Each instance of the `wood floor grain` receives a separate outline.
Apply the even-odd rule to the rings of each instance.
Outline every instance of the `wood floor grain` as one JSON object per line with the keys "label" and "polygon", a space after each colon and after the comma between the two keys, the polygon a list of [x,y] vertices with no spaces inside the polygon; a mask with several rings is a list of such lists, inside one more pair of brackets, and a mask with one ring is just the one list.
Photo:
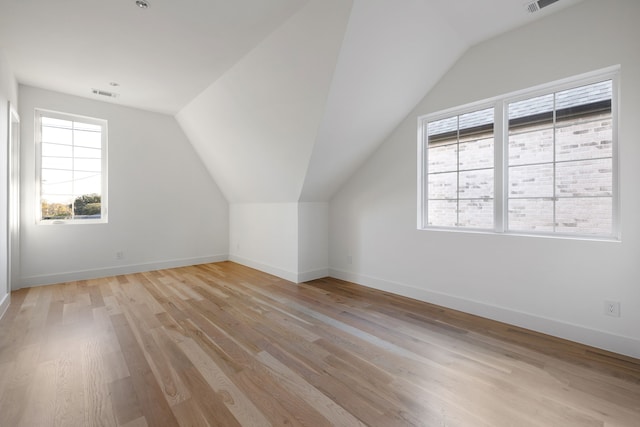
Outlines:
{"label": "wood floor grain", "polygon": [[192,426],[545,426],[640,426],[640,361],[334,279],[324,279],[297,285],[230,262],[225,262],[19,290],[12,294],[12,303],[0,324],[0,427],[58,426],[135,427]]}

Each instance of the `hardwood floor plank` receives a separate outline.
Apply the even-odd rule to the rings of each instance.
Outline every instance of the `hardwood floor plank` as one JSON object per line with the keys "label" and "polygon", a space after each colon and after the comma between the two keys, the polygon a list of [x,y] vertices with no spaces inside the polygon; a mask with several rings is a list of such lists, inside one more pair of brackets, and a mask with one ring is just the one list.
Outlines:
{"label": "hardwood floor plank", "polygon": [[[29,388],[26,397],[26,404],[32,409],[23,413],[20,422],[12,425],[18,426],[33,427],[47,425],[53,420],[56,409],[56,367],[57,361],[48,361],[37,365],[33,378],[33,382]],[[50,424],[55,426],[55,423]]]}
{"label": "hardwood floor plank", "polygon": [[115,331],[118,338],[123,355],[131,375],[131,381],[142,412],[148,423],[152,425],[164,425],[168,427],[178,425],[177,421],[164,397],[159,385],[150,368],[128,322],[123,313],[111,316]]}
{"label": "hardwood floor plank", "polygon": [[113,408],[119,425],[124,425],[143,416],[142,411],[133,383],[132,378],[130,376],[114,381],[109,384],[110,395],[113,402]]}
{"label": "hardwood floor plank", "polygon": [[181,427],[211,427],[205,416],[193,399],[188,399],[172,407],[172,409],[176,415]]}
{"label": "hardwood floor plank", "polygon": [[322,393],[267,352],[263,351],[257,355],[258,360],[271,370],[274,376],[279,381],[284,384],[295,393],[300,396],[326,418],[334,425],[366,426],[360,421],[338,404]]}
{"label": "hardwood floor plank", "polygon": [[85,405],[85,385],[83,380],[82,359],[82,343],[79,345],[68,348],[57,361],[56,366],[55,378],[56,382],[55,395],[55,404],[54,425],[58,426],[75,425],[80,425],[84,424]]}
{"label": "hardwood floor plank", "polygon": [[22,348],[16,353],[11,378],[8,382],[5,382],[7,388],[2,394],[2,399],[0,402],[0,425],[17,426],[28,405],[24,403],[27,401],[30,388],[31,388],[35,373],[38,366],[39,352],[40,348],[36,343]]}
{"label": "hardwood floor plank", "polygon": [[255,425],[266,426],[270,424],[263,414],[259,411],[249,398],[242,393],[242,392],[208,356],[200,346],[190,339],[186,339],[178,345],[214,391],[221,395],[225,395],[225,404],[241,425]]}
{"label": "hardwood floor plank", "polygon": [[108,366],[105,362],[101,351],[102,347],[100,342],[101,338],[97,337],[86,342],[81,350],[82,360],[82,374],[84,393],[84,424],[88,427],[112,427],[117,425],[113,408],[112,397],[109,386],[111,376],[108,373]]}
{"label": "hardwood floor plank", "polygon": [[230,262],[217,263],[74,282],[13,292],[11,304],[0,324],[0,426],[180,427],[193,426],[437,426],[484,427],[519,426],[601,426],[640,427],[640,361],[523,329],[330,278],[297,284]]}

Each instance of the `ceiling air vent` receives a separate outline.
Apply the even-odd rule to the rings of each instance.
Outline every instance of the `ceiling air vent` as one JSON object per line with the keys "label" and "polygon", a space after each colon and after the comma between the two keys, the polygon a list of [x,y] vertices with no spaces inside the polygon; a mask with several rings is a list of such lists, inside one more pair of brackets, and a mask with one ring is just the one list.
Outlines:
{"label": "ceiling air vent", "polygon": [[527,10],[531,13],[533,13],[537,12],[541,9],[546,7],[560,0],[538,0],[528,3],[526,6]]}
{"label": "ceiling air vent", "polygon": [[97,89],[92,89],[92,93],[98,95],[105,96],[113,98],[115,98],[119,95],[118,94],[111,92],[106,91]]}

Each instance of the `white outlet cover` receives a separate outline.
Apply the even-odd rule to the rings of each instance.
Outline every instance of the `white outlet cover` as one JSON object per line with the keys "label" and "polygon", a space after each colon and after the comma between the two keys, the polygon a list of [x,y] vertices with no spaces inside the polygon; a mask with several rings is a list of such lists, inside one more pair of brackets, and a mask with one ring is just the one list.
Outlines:
{"label": "white outlet cover", "polygon": [[605,301],[604,306],[604,314],[609,316],[616,317],[620,317],[620,302],[616,301]]}

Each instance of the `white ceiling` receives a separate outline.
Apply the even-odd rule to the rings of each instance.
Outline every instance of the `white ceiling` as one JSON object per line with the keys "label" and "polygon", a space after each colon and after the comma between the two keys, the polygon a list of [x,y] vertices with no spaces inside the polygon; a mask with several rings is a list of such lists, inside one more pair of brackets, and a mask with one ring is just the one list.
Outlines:
{"label": "white ceiling", "polygon": [[[302,0],[149,0],[151,7],[145,10],[137,8],[134,0],[0,0],[0,48],[4,49],[14,72],[21,83],[91,98],[91,87],[120,93],[115,103],[174,114],[222,75],[267,36],[310,1]],[[525,12],[526,0],[387,0],[391,3],[405,3],[410,6],[420,3],[454,28],[468,45],[580,1],[576,0],[562,0],[534,15]],[[426,43],[443,42],[436,33]],[[114,81],[121,84],[115,88],[108,85]]]}
{"label": "white ceiling", "polygon": [[[150,0],[150,9],[138,10],[134,0],[0,0],[0,45],[20,83],[175,115],[211,174],[230,202],[327,201],[468,48],[489,38],[575,4],[582,0],[562,0],[532,15],[526,8],[527,0]],[[114,100],[92,96],[91,88],[116,91],[121,95]],[[120,83],[118,87],[108,86],[113,81]]]}
{"label": "white ceiling", "polygon": [[[257,44],[308,2],[308,0],[149,0],[150,6],[147,10],[139,9],[132,0],[0,0],[0,43],[16,76],[20,83],[86,97],[93,97],[90,89],[95,88],[119,93],[116,103],[159,112],[174,114],[182,107],[223,74]],[[109,82],[118,82],[120,87],[110,87]]]}

